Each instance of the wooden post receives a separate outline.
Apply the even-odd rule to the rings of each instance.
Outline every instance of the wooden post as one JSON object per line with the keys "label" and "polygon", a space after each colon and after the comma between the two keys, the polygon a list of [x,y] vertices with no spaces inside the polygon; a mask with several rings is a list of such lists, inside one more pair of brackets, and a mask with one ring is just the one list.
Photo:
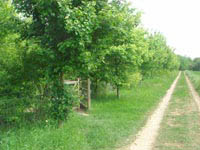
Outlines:
{"label": "wooden post", "polygon": [[78,86],[77,84],[78,88],[77,86],[78,90],[78,97],[80,97],[80,78],[78,78],[78,84],[77,82]]}
{"label": "wooden post", "polygon": [[91,83],[90,79],[88,77],[88,94],[87,92],[88,96],[88,110],[90,110],[91,106],[91,91],[90,87]]}
{"label": "wooden post", "polygon": [[117,87],[117,97],[119,100],[120,96],[120,90],[118,85]]}

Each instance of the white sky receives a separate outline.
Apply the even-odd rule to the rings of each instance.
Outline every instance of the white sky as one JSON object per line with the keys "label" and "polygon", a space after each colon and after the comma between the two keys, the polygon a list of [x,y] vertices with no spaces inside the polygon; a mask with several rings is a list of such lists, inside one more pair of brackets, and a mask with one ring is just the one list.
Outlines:
{"label": "white sky", "polygon": [[200,0],[128,0],[132,3],[133,7],[137,8],[143,12],[144,12],[142,19],[142,22],[145,28],[155,31],[159,31],[164,34],[165,37],[167,38],[168,44],[176,49],[175,52],[182,55],[192,57],[190,58],[200,57]]}

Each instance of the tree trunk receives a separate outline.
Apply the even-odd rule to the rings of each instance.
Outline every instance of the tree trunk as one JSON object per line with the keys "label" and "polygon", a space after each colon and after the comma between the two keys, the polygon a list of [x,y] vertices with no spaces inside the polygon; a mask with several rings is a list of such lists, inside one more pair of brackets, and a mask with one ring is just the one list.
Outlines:
{"label": "tree trunk", "polygon": [[88,110],[90,110],[91,106],[91,91],[90,87],[91,83],[90,79],[88,77]]}
{"label": "tree trunk", "polygon": [[64,85],[64,73],[63,71],[60,75],[60,82],[63,87]]}
{"label": "tree trunk", "polygon": [[118,85],[117,87],[117,97],[119,100],[120,96],[120,90]]}
{"label": "tree trunk", "polygon": [[95,82],[95,92],[94,97],[96,98],[98,94],[98,79],[96,79]]}

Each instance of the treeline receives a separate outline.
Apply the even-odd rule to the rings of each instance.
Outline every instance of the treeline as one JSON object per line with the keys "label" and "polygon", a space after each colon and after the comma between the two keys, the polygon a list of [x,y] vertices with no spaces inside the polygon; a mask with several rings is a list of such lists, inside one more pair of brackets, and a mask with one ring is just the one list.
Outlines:
{"label": "treeline", "polygon": [[187,70],[200,71],[200,58],[196,58],[192,60],[191,58],[183,56],[178,56],[180,61],[180,70]]}
{"label": "treeline", "polygon": [[[1,0],[0,4],[0,85],[1,104],[0,105],[1,113],[0,119],[5,119],[5,111],[13,111],[23,113],[26,110],[33,107],[36,112],[42,112],[45,114],[50,114],[57,119],[64,119],[70,110],[72,105],[76,99],[69,88],[63,84],[64,79],[75,79],[79,78],[84,79],[91,78],[94,92],[98,90],[98,85],[103,82],[111,85],[117,92],[119,97],[119,89],[124,86],[133,82],[135,77],[140,76],[150,77],[157,73],[165,70],[170,71],[179,69],[179,59],[174,53],[174,49],[167,45],[165,37],[160,33],[150,33],[142,27],[140,21],[141,13],[129,5],[126,1],[116,0],[109,1],[107,0],[50,0],[46,1],[36,0],[13,0],[11,5],[9,1]],[[20,110],[13,109],[13,106],[20,105]],[[16,121],[16,116],[9,119]]]}

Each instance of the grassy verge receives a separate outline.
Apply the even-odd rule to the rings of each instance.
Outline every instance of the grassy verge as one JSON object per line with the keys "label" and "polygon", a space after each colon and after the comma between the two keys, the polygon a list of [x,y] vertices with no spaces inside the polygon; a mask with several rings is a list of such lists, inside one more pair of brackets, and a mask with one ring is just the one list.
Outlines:
{"label": "grassy verge", "polygon": [[121,93],[121,98],[117,99],[112,95],[105,97],[99,98],[92,101],[92,108],[89,116],[83,116],[76,113],[72,113],[70,117],[64,124],[62,128],[57,129],[54,124],[54,122],[49,121],[44,123],[40,126],[36,124],[21,126],[21,128],[13,128],[6,131],[1,131],[0,138],[0,149],[3,150],[112,150],[122,146],[122,142],[126,144],[129,142],[127,139],[131,135],[135,135],[139,129],[143,126],[148,116],[157,105],[162,96],[164,95],[177,75],[177,72],[172,72],[174,73],[167,74],[151,79],[145,79],[139,87],[128,90],[123,90]]}
{"label": "grassy verge", "polygon": [[200,72],[198,71],[186,71],[186,73],[190,79],[194,87],[200,95]]}
{"label": "grassy verge", "polygon": [[190,94],[186,81],[183,74],[182,74],[174,93],[168,109],[161,125],[161,130],[160,128],[159,136],[155,144],[154,149],[155,150],[199,150],[200,140],[199,141],[200,135],[200,123],[199,125],[200,120],[199,113],[196,105]]}

